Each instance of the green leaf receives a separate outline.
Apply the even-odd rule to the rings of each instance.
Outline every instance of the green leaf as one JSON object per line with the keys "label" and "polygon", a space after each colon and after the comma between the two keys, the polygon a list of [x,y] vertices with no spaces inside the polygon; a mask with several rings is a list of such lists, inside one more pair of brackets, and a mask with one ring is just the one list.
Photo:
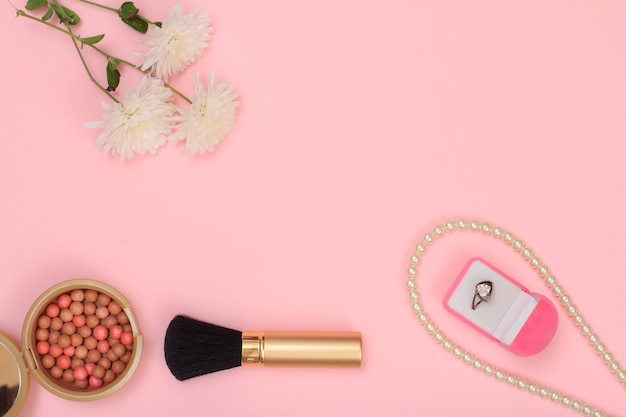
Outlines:
{"label": "green leaf", "polygon": [[133,2],[124,2],[118,10],[118,14],[122,21],[134,29],[142,33],[146,33],[148,29],[148,23],[139,15],[139,11]]}
{"label": "green leaf", "polygon": [[102,40],[105,35],[103,34],[99,35],[85,38],[80,38],[80,41],[84,44],[89,45],[93,45],[97,43]]}
{"label": "green leaf", "polygon": [[75,25],[79,23],[80,21],[80,17],[75,12],[70,9],[66,7],[62,6],[62,7],[68,18],[68,19],[67,23],[71,25]]}
{"label": "green leaf", "polygon": [[118,10],[118,14],[122,20],[127,19],[133,19],[137,17],[139,10],[135,7],[134,3],[129,1],[122,4]]}
{"label": "green leaf", "polygon": [[47,4],[47,0],[28,0],[25,6],[26,10],[34,10],[42,7],[46,5]]}
{"label": "green leaf", "polygon": [[120,80],[120,72],[115,68],[113,63],[109,62],[107,65],[106,70],[108,86],[107,89],[109,91],[114,91],[119,86]]}
{"label": "green leaf", "polygon": [[121,62],[119,59],[111,58],[110,57],[108,64],[111,68],[113,70],[117,69],[117,68]]}
{"label": "green leaf", "polygon": [[62,23],[66,23],[70,25],[77,25],[80,21],[80,17],[73,11],[67,7],[61,6],[55,3],[51,3],[49,8],[52,8],[59,19]]}
{"label": "green leaf", "polygon": [[51,18],[53,14],[53,10],[50,8],[48,8],[48,9],[44,15],[42,16],[42,20],[45,21],[49,20]]}
{"label": "green leaf", "polygon": [[134,29],[142,33],[146,33],[148,29],[148,23],[140,17],[136,17],[131,19],[127,19],[122,17],[122,21]]}

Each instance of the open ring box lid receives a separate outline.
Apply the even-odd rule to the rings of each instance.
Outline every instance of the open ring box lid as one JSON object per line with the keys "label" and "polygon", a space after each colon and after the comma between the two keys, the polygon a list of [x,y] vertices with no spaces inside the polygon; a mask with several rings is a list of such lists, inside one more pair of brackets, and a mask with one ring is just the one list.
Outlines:
{"label": "open ring box lid", "polygon": [[[552,302],[541,294],[532,293],[510,277],[480,258],[472,258],[467,263],[447,293],[444,299],[444,307],[449,311],[491,339],[496,341],[513,353],[522,356],[534,355],[545,349],[552,339],[558,327],[558,316],[556,308]],[[489,299],[480,303],[472,308],[477,284],[484,281],[492,281],[492,289]]]}
{"label": "open ring box lid", "polygon": [[[143,339],[131,310],[131,304],[121,293],[110,286],[101,282],[87,279],[76,279],[62,282],[50,288],[40,295],[30,308],[24,321],[22,332],[22,349],[7,335],[0,331],[0,417],[13,417],[19,415],[25,405],[30,385],[29,374],[33,375],[38,382],[47,390],[63,398],[76,401],[90,401],[99,399],[109,396],[121,388],[130,378],[136,369],[142,353]],[[51,378],[46,375],[35,348],[34,327],[39,316],[48,304],[61,294],[69,292],[75,289],[92,289],[109,296],[120,304],[123,311],[127,314],[133,333],[133,352],[130,360],[125,370],[113,382],[98,389],[74,390],[54,382]]]}

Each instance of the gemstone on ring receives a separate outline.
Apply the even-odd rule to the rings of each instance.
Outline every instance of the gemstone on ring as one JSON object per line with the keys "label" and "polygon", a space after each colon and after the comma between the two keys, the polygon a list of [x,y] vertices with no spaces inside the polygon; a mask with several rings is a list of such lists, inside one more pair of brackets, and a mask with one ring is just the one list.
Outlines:
{"label": "gemstone on ring", "polygon": [[475,310],[478,305],[483,301],[488,302],[492,294],[493,284],[491,281],[482,281],[475,286],[475,290],[473,299],[472,304],[472,310]]}

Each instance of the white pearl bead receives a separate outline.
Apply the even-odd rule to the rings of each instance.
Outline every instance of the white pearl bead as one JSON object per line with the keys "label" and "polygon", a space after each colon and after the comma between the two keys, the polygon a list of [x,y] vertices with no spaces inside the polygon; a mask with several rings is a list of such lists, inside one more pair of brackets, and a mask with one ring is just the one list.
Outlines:
{"label": "white pearl bead", "polygon": [[535,267],[536,268],[540,265],[540,261],[536,256],[534,259],[533,257],[530,261],[531,266]]}
{"label": "white pearl bead", "polygon": [[539,395],[544,398],[548,396],[550,392],[549,391],[547,388],[543,387],[539,389]]}
{"label": "white pearl bead", "polygon": [[461,347],[457,346],[455,346],[452,351],[453,355],[459,357],[462,355],[463,351]]}
{"label": "white pearl bead", "polygon": [[506,383],[511,385],[516,383],[516,377],[514,375],[510,375],[510,374],[506,376]]}
{"label": "white pearl bead", "polygon": [[486,234],[490,233],[491,229],[491,226],[487,223],[483,223],[480,228],[481,232],[482,232]]}
{"label": "white pearl bead", "polygon": [[572,316],[576,315],[577,309],[575,305],[571,304],[569,304],[566,309],[567,314],[571,316]]}
{"label": "white pearl bead", "polygon": [[502,235],[502,229],[499,227],[495,227],[492,231],[492,235],[497,238],[500,238]]}
{"label": "white pearl bead", "polygon": [[453,345],[452,345],[451,341],[447,340],[444,340],[442,343],[442,347],[446,350],[448,351],[451,350]]}
{"label": "white pearl bead", "polygon": [[582,409],[583,414],[586,415],[590,415],[592,411],[591,407],[587,405],[585,405]]}
{"label": "white pearl bead", "polygon": [[573,402],[572,400],[571,408],[578,411],[579,410],[582,408],[582,403],[578,400],[574,400]]}
{"label": "white pearl bead", "polygon": [[471,221],[469,224],[469,226],[470,230],[475,231],[477,231],[479,228],[479,223],[476,221]]}
{"label": "white pearl bead", "polygon": [[445,228],[449,231],[453,231],[455,228],[455,224],[452,222],[450,221],[445,224]]}
{"label": "white pearl bead", "polygon": [[513,243],[513,247],[517,250],[519,251],[522,250],[523,246],[523,242],[521,240],[517,240]]}
{"label": "white pearl bead", "polygon": [[427,322],[428,320],[428,316],[427,314],[422,312],[418,316],[418,320],[423,323]]}
{"label": "white pearl bead", "polygon": [[420,259],[418,255],[413,255],[411,258],[411,263],[415,264],[419,263]]}
{"label": "white pearl bead", "polygon": [[532,256],[532,252],[529,248],[525,248],[522,252],[523,257],[528,259],[529,258]]}
{"label": "white pearl bead", "polygon": [[428,244],[432,242],[433,242],[434,238],[433,237],[430,233],[426,233],[423,238],[424,241]]}
{"label": "white pearl bead", "polygon": [[419,298],[419,294],[415,291],[410,291],[409,294],[409,298],[412,300],[418,300]]}
{"label": "white pearl bead", "polygon": [[548,268],[544,265],[543,265],[538,268],[539,273],[543,276],[547,275],[549,272]]}
{"label": "white pearl bead", "polygon": [[465,229],[467,226],[467,222],[465,220],[461,219],[457,221],[457,226],[461,229]]}
{"label": "white pearl bead", "polygon": [[553,294],[559,296],[562,292],[562,287],[559,285],[555,285],[552,289]]}
{"label": "white pearl bead", "polygon": [[444,335],[440,332],[439,331],[434,333],[433,338],[434,338],[436,342],[441,343],[444,338]]}
{"label": "white pearl bead", "polygon": [[616,375],[619,381],[625,381],[626,379],[626,372],[622,371],[619,371]]}
{"label": "white pearl bead", "polygon": [[492,365],[486,364],[483,369],[484,373],[488,375],[492,375],[494,371],[494,369]]}
{"label": "white pearl bead", "polygon": [[569,295],[565,294],[562,294],[560,298],[560,301],[562,305],[567,306],[569,304],[570,300],[570,299]]}
{"label": "white pearl bead", "polygon": [[415,288],[416,284],[415,280],[411,278],[406,280],[406,284],[407,288],[411,289]]}
{"label": "white pearl bead", "polygon": [[527,391],[533,394],[536,394],[538,390],[538,388],[537,384],[533,383],[529,383],[531,384],[528,384]]}
{"label": "white pearl bead", "polygon": [[604,417],[604,416],[603,412],[599,410],[595,410],[593,413],[593,416],[596,417]]}
{"label": "white pearl bead", "polygon": [[443,235],[444,231],[443,227],[437,226],[433,229],[434,234],[438,236],[439,236]]}
{"label": "white pearl bead", "polygon": [[482,361],[479,359],[475,359],[473,363],[473,365],[474,369],[479,370],[481,370],[483,366]]}
{"label": "white pearl bead", "polygon": [[514,240],[514,236],[509,232],[506,232],[503,236],[503,238],[506,243],[510,243]]}
{"label": "white pearl bead", "polygon": [[563,396],[561,399],[561,401],[562,405],[567,406],[569,406],[571,403],[571,399],[567,396]]}
{"label": "white pearl bead", "polygon": [[600,343],[597,343],[595,347],[596,352],[600,354],[602,354],[605,350],[605,348],[604,344]]}
{"label": "white pearl bead", "polygon": [[473,359],[472,355],[469,353],[465,353],[463,356],[463,362],[469,364]]}
{"label": "white pearl bead", "polygon": [[551,275],[547,275],[544,280],[547,286],[550,287],[556,283],[556,279]]}
{"label": "white pearl bead", "polygon": [[421,253],[425,252],[426,248],[424,244],[421,243],[416,245],[416,251]]}
{"label": "white pearl bead", "polygon": [[584,324],[584,317],[582,315],[578,314],[574,316],[574,323],[578,326]]}
{"label": "white pearl bead", "polygon": [[425,327],[428,333],[433,333],[436,329],[435,325],[431,322],[432,323],[428,323]]}
{"label": "white pearl bead", "polygon": [[412,310],[416,313],[418,313],[422,311],[423,309],[421,304],[416,302],[412,304]]}
{"label": "white pearl bead", "polygon": [[598,339],[597,335],[596,335],[592,333],[588,335],[588,341],[589,343],[594,345],[598,343]]}
{"label": "white pearl bead", "polygon": [[603,361],[607,362],[608,363],[612,361],[612,356],[610,352],[605,352],[603,355]]}
{"label": "white pearl bead", "polygon": [[526,381],[522,379],[519,379],[517,382],[517,387],[520,389],[526,389],[527,385]]}
{"label": "white pearl bead", "polygon": [[619,369],[619,365],[616,361],[612,361],[609,366],[609,367],[612,372],[617,372]]}
{"label": "white pearl bead", "polygon": [[580,331],[584,334],[589,334],[591,331],[591,329],[589,325],[585,324],[581,326]]}
{"label": "white pearl bead", "polygon": [[414,267],[409,267],[407,270],[408,275],[413,276],[415,276],[417,272],[416,268]]}
{"label": "white pearl bead", "polygon": [[557,391],[553,391],[550,395],[550,399],[553,401],[559,401],[560,399],[560,395]]}
{"label": "white pearl bead", "polygon": [[505,376],[504,372],[500,370],[496,370],[494,373],[494,377],[498,380],[503,380]]}

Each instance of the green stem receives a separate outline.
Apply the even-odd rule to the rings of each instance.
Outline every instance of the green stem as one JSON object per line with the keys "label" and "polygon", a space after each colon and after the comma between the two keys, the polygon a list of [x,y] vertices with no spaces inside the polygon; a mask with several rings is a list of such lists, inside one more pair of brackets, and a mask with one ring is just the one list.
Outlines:
{"label": "green stem", "polygon": [[[98,3],[93,1],[87,0],[78,0],[78,1],[97,7],[114,12],[119,15],[120,13],[120,9],[118,9]],[[155,22],[153,22],[143,16],[138,15],[137,17],[143,20],[149,24],[155,24]]]}
{"label": "green stem", "polygon": [[78,0],[78,1],[94,6],[107,10],[112,11],[117,13],[118,11],[118,9],[108,6],[102,4],[87,0]]}
{"label": "green stem", "polygon": [[[103,86],[95,79],[90,71],[78,44],[82,39],[71,31],[70,26],[66,24],[66,30],[56,25],[31,15],[30,15],[22,10],[18,9],[15,14],[43,24],[71,37],[75,47],[79,55],[81,61],[91,81],[110,98],[115,102],[119,103],[119,101]],[[95,45],[89,43],[88,46],[106,58],[109,62],[115,60],[139,71],[144,74],[148,73],[150,70],[142,70],[138,65],[126,60],[109,54]],[[169,84],[165,83],[163,84],[184,100],[190,104],[192,103],[191,99]],[[78,0],[82,2],[87,0]]]}

